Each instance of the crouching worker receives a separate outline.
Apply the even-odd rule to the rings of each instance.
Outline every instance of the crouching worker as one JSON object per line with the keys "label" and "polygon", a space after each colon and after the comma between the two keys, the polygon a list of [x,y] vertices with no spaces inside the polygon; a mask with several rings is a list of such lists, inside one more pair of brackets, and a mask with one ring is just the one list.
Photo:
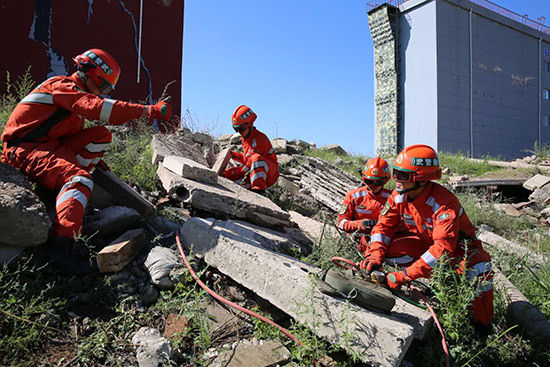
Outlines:
{"label": "crouching worker", "polygon": [[[387,283],[392,288],[397,289],[400,285],[421,277],[429,278],[433,268],[437,266],[442,255],[447,255],[458,268],[459,273],[466,271],[468,278],[474,280],[480,292],[471,305],[474,323],[483,328],[491,323],[493,316],[493,295],[491,258],[475,235],[476,228],[472,224],[456,196],[440,185],[432,181],[442,177],[437,153],[430,147],[425,145],[414,145],[406,148],[398,155],[393,166],[393,177],[396,181],[396,188],[388,200],[376,224],[371,232],[371,241],[360,266],[368,272],[380,269],[383,262],[400,265],[402,270],[388,274]],[[408,231],[396,233],[401,224]],[[468,253],[465,253],[465,243],[468,243]]]}
{"label": "crouching worker", "polygon": [[31,180],[53,191],[58,191],[56,202],[56,215],[50,239],[51,248],[50,261],[63,271],[74,274],[82,274],[91,271],[87,261],[79,261],[75,255],[86,249],[73,249],[75,236],[80,234],[85,207],[92,191],[93,183],[90,171],[98,164],[104,164],[101,159],[108,147],[112,137],[110,131],[104,126],[85,127],[85,119],[100,120],[113,125],[119,125],[134,119],[148,117],[150,125],[155,119],[170,120],[171,107],[163,101],[148,106],[99,97],[112,92],[119,78],[121,68],[111,55],[101,49],[91,49],[73,58],[77,72],[69,76],[55,76],[40,84],[18,104],[10,116],[1,136],[3,143],[2,162],[18,169]]}
{"label": "crouching worker", "polygon": [[256,192],[262,192],[267,188],[275,184],[279,176],[279,170],[277,157],[267,136],[254,127],[253,124],[258,116],[248,107],[242,104],[232,113],[232,123],[233,129],[241,135],[241,140],[243,153],[231,151],[231,159],[239,163],[237,166],[226,169],[219,174],[233,181],[242,180],[241,183]]}
{"label": "crouching worker", "polygon": [[345,197],[337,218],[337,227],[349,234],[357,233],[363,235],[359,246],[359,250],[362,254],[367,248],[369,235],[379,216],[391,192],[383,187],[389,181],[390,175],[389,167],[386,161],[378,156],[367,161],[361,173],[362,179],[362,186],[347,193]]}

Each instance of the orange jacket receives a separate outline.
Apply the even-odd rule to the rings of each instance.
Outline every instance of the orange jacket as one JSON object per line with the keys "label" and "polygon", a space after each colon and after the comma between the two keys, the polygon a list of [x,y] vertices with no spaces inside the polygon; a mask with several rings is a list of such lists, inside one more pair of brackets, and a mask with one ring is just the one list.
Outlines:
{"label": "orange jacket", "polygon": [[[475,233],[476,229],[461,206],[457,197],[442,186],[431,181],[413,202],[407,202],[406,196],[394,191],[388,200],[380,216],[376,225],[371,232],[371,240],[369,254],[381,263],[384,259],[386,250],[390,244],[392,236],[403,226],[410,232],[416,234],[430,246],[426,252],[407,269],[407,275],[412,279],[423,277],[429,277],[432,268],[437,265],[439,259],[445,252],[448,256],[457,258],[463,255],[464,241],[477,239]],[[482,248],[480,241],[474,241],[469,244],[469,249],[476,248]]]}
{"label": "orange jacket", "polygon": [[258,161],[258,157],[256,155],[253,160],[253,153],[261,155],[268,165],[267,169],[264,168],[267,175],[266,182],[267,180],[267,186],[271,186],[275,182],[276,182],[279,176],[278,165],[278,160],[270,141],[265,134],[254,127],[253,126],[250,134],[247,138],[241,137],[241,141],[243,150],[243,153],[233,152],[231,157],[247,167],[248,170],[255,171],[256,167],[253,163]]}
{"label": "orange jacket", "polygon": [[[391,190],[383,189],[376,195],[365,186],[347,192],[340,211],[337,218],[338,227],[349,233],[357,231],[364,233],[369,233],[371,228],[376,222],[391,192]],[[365,220],[371,220],[372,224],[368,227],[363,226],[362,223]]]}
{"label": "orange jacket", "polygon": [[0,138],[6,142],[17,139],[29,142],[41,142],[73,135],[83,130],[85,118],[92,120],[101,120],[110,124],[118,125],[140,117],[146,106],[138,104],[109,99],[105,99],[85,91],[85,87],[76,73],[70,76],[55,76],[45,81],[38,86],[18,104],[10,116]]}

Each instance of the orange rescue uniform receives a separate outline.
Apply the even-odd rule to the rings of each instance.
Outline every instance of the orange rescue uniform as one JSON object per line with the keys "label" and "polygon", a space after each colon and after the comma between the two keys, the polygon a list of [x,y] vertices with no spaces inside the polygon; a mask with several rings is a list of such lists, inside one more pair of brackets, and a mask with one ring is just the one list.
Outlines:
{"label": "orange rescue uniform", "polygon": [[[338,227],[348,233],[352,233],[356,231],[368,234],[376,222],[387,200],[391,193],[389,189],[383,189],[376,195],[365,186],[347,192],[340,211],[337,218]],[[363,224],[364,220],[368,220],[370,225],[366,228]]]}
{"label": "orange rescue uniform", "polygon": [[[474,320],[485,325],[491,322],[493,315],[493,295],[491,258],[475,235],[476,228],[472,224],[456,196],[437,183],[430,182],[413,202],[407,202],[406,196],[394,191],[388,200],[376,224],[371,232],[371,243],[366,255],[381,264],[384,260],[389,263],[402,265],[411,264],[403,270],[411,280],[430,276],[432,268],[438,265],[439,258],[445,254],[451,258],[455,264],[459,264],[459,272],[467,271],[469,279],[477,277],[481,281],[480,294],[474,301],[472,305]],[[466,257],[464,244],[468,242],[468,253]],[[407,233],[400,232],[401,225],[406,228]]]}
{"label": "orange rescue uniform", "polygon": [[113,125],[119,125],[141,116],[146,106],[137,104],[99,97],[86,91],[83,83],[76,73],[69,76],[58,76],[48,79],[38,86],[18,104],[10,116],[0,138],[5,142],[1,162],[17,168],[31,180],[40,184],[51,190],[59,190],[56,202],[56,217],[53,234],[62,237],[72,237],[80,232],[85,208],[93,187],[93,182],[89,171],[96,166],[111,142],[112,137],[110,131],[102,125],[84,129],[85,119],[100,120]]}
{"label": "orange rescue uniform", "polygon": [[264,190],[268,187],[272,186],[279,178],[279,170],[277,157],[269,140],[266,135],[254,127],[250,127],[251,131],[247,138],[241,137],[243,153],[233,152],[231,158],[241,164],[239,166],[230,168],[222,172],[222,176],[232,180],[236,180],[244,178],[248,174],[247,179],[252,190]]}

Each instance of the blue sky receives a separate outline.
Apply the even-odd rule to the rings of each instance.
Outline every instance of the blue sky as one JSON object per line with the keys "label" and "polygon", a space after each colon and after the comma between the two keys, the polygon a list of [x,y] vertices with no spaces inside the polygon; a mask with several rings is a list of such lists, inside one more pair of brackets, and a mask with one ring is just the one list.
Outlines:
{"label": "blue sky", "polygon": [[[182,95],[182,110],[189,109],[198,130],[205,130],[215,135],[232,133],[230,118],[232,112],[240,104],[247,104],[259,115],[255,125],[271,138],[280,137],[291,140],[297,138],[319,145],[339,144],[351,154],[374,155],[374,105],[373,48],[368,26],[366,1],[348,0],[278,0],[186,0],[185,5]],[[546,24],[550,26],[550,0],[493,0],[499,5],[535,20],[542,15],[547,17]]]}

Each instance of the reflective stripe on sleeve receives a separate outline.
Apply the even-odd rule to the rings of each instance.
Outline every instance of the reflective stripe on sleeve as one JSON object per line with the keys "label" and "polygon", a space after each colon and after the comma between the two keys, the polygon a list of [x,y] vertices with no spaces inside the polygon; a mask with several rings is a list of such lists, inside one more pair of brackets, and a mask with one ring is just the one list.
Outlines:
{"label": "reflective stripe on sleeve", "polygon": [[76,183],[79,183],[87,187],[92,191],[93,190],[93,186],[94,184],[92,180],[86,177],[77,175],[78,176],[73,176],[68,182],[63,185],[59,192],[61,193],[62,192],[70,186]]}
{"label": "reflective stripe on sleeve", "polygon": [[255,182],[258,179],[263,178],[265,181],[266,177],[267,177],[265,172],[258,172],[254,174],[253,174],[250,179],[251,183]]}
{"label": "reflective stripe on sleeve", "polygon": [[60,206],[62,204],[66,201],[70,199],[74,199],[80,202],[84,208],[86,207],[87,203],[87,198],[85,194],[84,194],[80,191],[76,189],[72,189],[65,192],[57,198],[56,203],[56,207]]}
{"label": "reflective stripe on sleeve", "polygon": [[49,93],[42,93],[36,92],[38,93],[32,93],[23,98],[20,103],[37,103],[44,104],[53,105],[53,96]]}
{"label": "reflective stripe on sleeve", "polygon": [[428,266],[432,267],[432,268],[436,266],[438,262],[436,258],[428,251],[426,251],[421,257],[427,264]]}
{"label": "reflective stripe on sleeve", "polygon": [[101,157],[97,157],[89,159],[84,158],[80,155],[77,154],[76,156],[77,160],[82,167],[87,167],[92,164],[96,164],[99,162],[100,158]]}
{"label": "reflective stripe on sleeve", "polygon": [[88,152],[93,153],[98,153],[107,151],[107,150],[109,147],[110,143],[94,143],[92,142],[85,146],[85,148]]}
{"label": "reflective stripe on sleeve", "polygon": [[396,195],[394,199],[396,204],[403,203],[404,201],[404,195]]}
{"label": "reflective stripe on sleeve", "polygon": [[416,226],[416,222],[412,219],[403,218],[403,221],[407,224],[412,226]]}
{"label": "reflective stripe on sleeve", "polygon": [[250,169],[252,170],[263,167],[265,170],[265,172],[267,172],[269,171],[269,167],[266,161],[255,161],[257,162],[253,162]]}
{"label": "reflective stripe on sleeve", "polygon": [[390,193],[386,192],[382,192],[381,195],[383,197],[388,198],[390,195]]}
{"label": "reflective stripe on sleeve", "polygon": [[461,217],[464,213],[464,209],[461,207],[460,206],[459,213],[459,217]]}
{"label": "reflective stripe on sleeve", "polygon": [[389,245],[391,238],[382,234],[378,233],[371,235],[371,242],[383,242],[384,244]]}
{"label": "reflective stripe on sleeve", "polygon": [[386,258],[385,260],[387,264],[393,265],[406,264],[411,262],[415,259],[414,258],[408,255],[404,255],[404,256],[393,258]]}
{"label": "reflective stripe on sleeve", "polygon": [[338,226],[340,229],[344,229],[343,226],[345,225],[343,224],[349,221],[347,219],[343,219],[339,222]]}
{"label": "reflective stripe on sleeve", "polygon": [[359,198],[367,195],[369,193],[365,190],[362,190],[357,192],[352,195],[354,199],[355,198]]}
{"label": "reflective stripe on sleeve", "polygon": [[435,200],[433,197],[429,197],[427,201],[426,200],[426,204],[432,207],[434,214],[440,207],[440,206]]}
{"label": "reflective stripe on sleeve", "polygon": [[102,107],[99,118],[100,120],[105,122],[109,122],[113,106],[114,106],[115,100],[111,99],[104,99]]}

